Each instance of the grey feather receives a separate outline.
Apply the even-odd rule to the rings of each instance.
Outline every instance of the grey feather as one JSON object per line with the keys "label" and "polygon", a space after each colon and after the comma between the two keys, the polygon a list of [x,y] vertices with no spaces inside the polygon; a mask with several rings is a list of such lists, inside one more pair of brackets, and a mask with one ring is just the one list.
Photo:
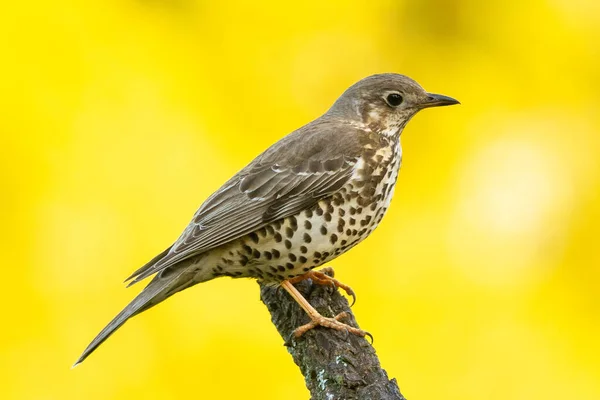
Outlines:
{"label": "grey feather", "polygon": [[167,253],[154,262],[148,264],[134,273],[131,285],[175,264],[248,234],[274,221],[294,214],[339,190],[353,175],[356,161],[369,134],[346,123],[324,116],[285,137],[265,151],[226,183],[202,205],[184,232]]}
{"label": "grey feather", "polygon": [[159,274],[143,289],[141,293],[124,308],[93,340],[87,347],[73,366],[75,366],[83,361],[101,344],[130,318],[148,309],[157,304],[176,292],[183,289],[181,285],[191,281],[188,279],[180,279],[186,270],[184,267],[180,268],[172,269],[169,274]]}

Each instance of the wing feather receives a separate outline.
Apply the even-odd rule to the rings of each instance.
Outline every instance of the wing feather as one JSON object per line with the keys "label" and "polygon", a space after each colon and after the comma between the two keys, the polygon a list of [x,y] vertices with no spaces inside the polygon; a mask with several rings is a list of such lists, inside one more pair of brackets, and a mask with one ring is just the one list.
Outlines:
{"label": "wing feather", "polygon": [[332,139],[332,134],[313,132],[302,137],[300,131],[296,131],[269,149],[231,179],[209,198],[199,209],[190,224],[172,247],[132,275],[135,279],[132,284],[184,260],[220,246],[250,233],[270,223],[297,213],[315,204],[321,199],[329,196],[342,188],[353,176],[358,158],[360,153],[356,141],[352,142],[353,135],[347,141],[338,143]]}

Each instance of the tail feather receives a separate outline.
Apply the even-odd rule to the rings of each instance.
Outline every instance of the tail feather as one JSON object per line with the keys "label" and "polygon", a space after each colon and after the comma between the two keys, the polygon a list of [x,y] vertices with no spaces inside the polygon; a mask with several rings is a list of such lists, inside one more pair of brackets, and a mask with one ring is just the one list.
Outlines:
{"label": "tail feather", "polygon": [[[159,254],[152,259],[143,266],[138,269],[134,272],[126,279],[125,278],[125,282],[129,281],[150,269],[153,265],[165,256],[169,252],[172,247],[173,246],[169,246],[169,247]],[[130,282],[127,287],[131,286],[132,285],[138,281],[134,281],[136,282]]]}
{"label": "tail feather", "polygon": [[167,274],[161,274],[155,277],[131,303],[130,303],[98,334],[88,346],[73,366],[74,367],[83,361],[101,344],[130,318],[148,309],[164,300],[171,295],[180,290],[179,288],[189,286],[184,282],[178,282],[181,275],[185,272],[186,268],[178,268],[177,272],[172,270]]}

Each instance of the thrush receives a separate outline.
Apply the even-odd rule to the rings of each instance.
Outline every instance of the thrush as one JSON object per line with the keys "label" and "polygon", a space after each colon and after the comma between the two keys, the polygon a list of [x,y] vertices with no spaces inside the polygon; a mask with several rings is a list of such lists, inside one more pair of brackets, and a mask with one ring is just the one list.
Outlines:
{"label": "thrush", "polygon": [[382,220],[391,201],[402,157],[400,135],[407,122],[419,111],[425,108],[458,104],[457,100],[446,96],[428,93],[412,79],[400,74],[379,74],[365,78],[348,88],[324,115],[284,137],[261,154],[229,180],[203,203],[181,235],[173,244],[136,271],[127,280],[131,285],[155,275],[143,291],[103,329],[85,350],[75,364],[81,362],[130,318],[152,307],[178,292],[199,283],[219,277],[250,278],[281,285],[309,315],[311,322],[295,330],[296,337],[317,326],[322,326],[364,336],[366,332],[342,323],[343,314],[330,318],[322,317],[292,285],[301,279],[312,278],[315,282],[340,286],[352,294],[351,289],[326,275],[313,270],[347,251],[369,236]]}

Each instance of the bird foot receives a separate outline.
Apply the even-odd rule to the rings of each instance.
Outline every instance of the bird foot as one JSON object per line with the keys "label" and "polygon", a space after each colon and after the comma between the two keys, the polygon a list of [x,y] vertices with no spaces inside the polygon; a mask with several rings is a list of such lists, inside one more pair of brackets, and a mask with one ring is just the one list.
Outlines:
{"label": "bird foot", "polygon": [[343,289],[347,294],[352,297],[352,302],[349,306],[353,306],[356,300],[356,295],[351,287],[342,283],[333,277],[333,268],[328,267],[323,269],[326,273],[319,271],[310,271],[305,274],[289,279],[290,283],[294,284],[307,279],[311,279],[315,284],[323,285],[333,287],[334,289],[339,288]]}
{"label": "bird foot", "polygon": [[351,326],[340,321],[340,320],[349,316],[346,312],[342,312],[332,318],[325,317],[317,313],[310,315],[311,319],[310,322],[295,329],[292,334],[295,338],[299,338],[308,331],[318,326],[322,326],[328,328],[353,334],[362,337],[368,336],[373,343],[373,338],[371,334],[363,330]]}

